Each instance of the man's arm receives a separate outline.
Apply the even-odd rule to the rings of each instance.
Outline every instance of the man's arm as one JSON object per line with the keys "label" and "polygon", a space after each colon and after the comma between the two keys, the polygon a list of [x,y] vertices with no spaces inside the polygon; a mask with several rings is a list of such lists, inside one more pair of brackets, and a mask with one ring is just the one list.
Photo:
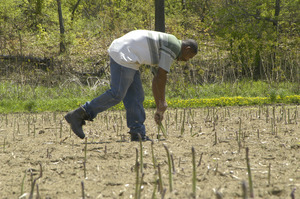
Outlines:
{"label": "man's arm", "polygon": [[168,106],[166,101],[165,98],[165,89],[167,78],[167,71],[159,67],[157,72],[153,79],[152,84],[152,90],[155,101],[157,108],[154,118],[156,123],[159,124],[160,124],[163,119],[163,115]]}

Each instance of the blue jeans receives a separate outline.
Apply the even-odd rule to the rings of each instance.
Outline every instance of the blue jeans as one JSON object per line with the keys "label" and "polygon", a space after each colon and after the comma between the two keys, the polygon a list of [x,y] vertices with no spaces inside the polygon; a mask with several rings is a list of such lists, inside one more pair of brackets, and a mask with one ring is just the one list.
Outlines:
{"label": "blue jeans", "polygon": [[142,135],[146,135],[145,129],[144,122],[146,118],[144,109],[143,105],[144,97],[144,91],[142,85],[140,77],[140,72],[137,70],[131,69],[118,64],[110,57],[110,63],[111,81],[110,86],[111,88],[101,95],[89,102],[86,102],[83,107],[89,115],[91,119],[95,118],[98,113],[102,112],[115,105],[123,101],[126,111],[127,125],[130,130],[130,132],[139,133]]}

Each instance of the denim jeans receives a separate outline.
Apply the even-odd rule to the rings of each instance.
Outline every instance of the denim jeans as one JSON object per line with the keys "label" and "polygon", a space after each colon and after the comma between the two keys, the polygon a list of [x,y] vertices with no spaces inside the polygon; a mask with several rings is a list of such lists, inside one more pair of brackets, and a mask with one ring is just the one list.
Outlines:
{"label": "denim jeans", "polygon": [[102,112],[115,105],[123,101],[126,111],[127,125],[131,132],[139,133],[142,135],[146,135],[145,129],[144,122],[146,118],[144,109],[143,105],[144,97],[144,91],[143,89],[139,71],[122,66],[117,63],[110,57],[110,68],[111,76],[110,89],[91,101],[84,104],[83,107],[89,115],[91,119],[95,118],[98,113]]}

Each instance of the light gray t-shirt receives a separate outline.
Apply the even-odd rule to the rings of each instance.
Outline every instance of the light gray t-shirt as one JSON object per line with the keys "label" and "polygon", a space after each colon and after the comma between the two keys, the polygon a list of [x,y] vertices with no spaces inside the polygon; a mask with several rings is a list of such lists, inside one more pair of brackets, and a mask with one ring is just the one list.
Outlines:
{"label": "light gray t-shirt", "polygon": [[173,35],[165,33],[153,31],[143,30],[134,30],[117,39],[113,41],[108,50],[109,55],[119,64],[123,66],[137,70],[141,64],[153,65],[157,65],[162,68],[168,72],[170,71],[170,67],[172,63],[179,55],[181,51],[181,40],[179,40]]}

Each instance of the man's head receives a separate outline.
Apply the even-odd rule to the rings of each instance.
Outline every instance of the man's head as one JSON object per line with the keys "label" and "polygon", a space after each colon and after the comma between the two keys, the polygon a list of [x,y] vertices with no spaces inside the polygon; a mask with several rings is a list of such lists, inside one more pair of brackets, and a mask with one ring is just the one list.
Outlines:
{"label": "man's head", "polygon": [[181,48],[181,52],[178,58],[176,59],[179,61],[187,61],[192,58],[197,54],[198,50],[198,45],[196,41],[192,39],[186,39],[188,40],[183,40],[182,43]]}

